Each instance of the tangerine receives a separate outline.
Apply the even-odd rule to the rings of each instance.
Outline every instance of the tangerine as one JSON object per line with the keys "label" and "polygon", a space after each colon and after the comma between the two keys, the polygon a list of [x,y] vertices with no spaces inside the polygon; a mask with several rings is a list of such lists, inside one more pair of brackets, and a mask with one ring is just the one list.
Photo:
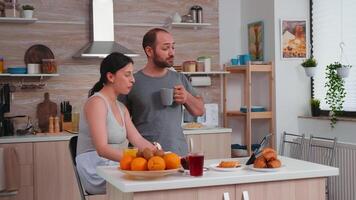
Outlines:
{"label": "tangerine", "polygon": [[134,158],[132,156],[128,155],[124,155],[120,161],[120,168],[123,170],[130,170],[131,168],[131,162],[132,162]]}
{"label": "tangerine", "polygon": [[166,166],[165,162],[163,158],[159,156],[154,156],[150,158],[148,162],[148,170],[153,170],[151,171],[158,170],[165,170]]}
{"label": "tangerine", "polygon": [[143,171],[147,170],[147,160],[141,157],[137,157],[133,159],[131,163],[131,170],[136,171]]}
{"label": "tangerine", "polygon": [[163,156],[163,158],[166,164],[166,169],[175,169],[180,167],[181,166],[180,162],[180,158],[177,154],[173,153],[168,153]]}

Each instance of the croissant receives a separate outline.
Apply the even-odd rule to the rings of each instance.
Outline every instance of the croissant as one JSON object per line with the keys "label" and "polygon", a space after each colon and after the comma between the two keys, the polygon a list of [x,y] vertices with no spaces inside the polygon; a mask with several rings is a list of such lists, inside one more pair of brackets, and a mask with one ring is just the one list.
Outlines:
{"label": "croissant", "polygon": [[267,166],[265,158],[262,156],[261,156],[257,158],[256,159],[254,162],[254,167],[257,168],[266,168]]}
{"label": "croissant", "polygon": [[277,159],[270,161],[267,163],[268,168],[277,168],[281,167],[281,161]]}
{"label": "croissant", "polygon": [[240,164],[238,161],[222,161],[220,162],[218,167],[223,168],[234,168],[241,165]]}
{"label": "croissant", "polygon": [[269,161],[277,159],[277,154],[275,150],[271,148],[266,148],[262,150],[262,156],[267,160],[265,161]]}

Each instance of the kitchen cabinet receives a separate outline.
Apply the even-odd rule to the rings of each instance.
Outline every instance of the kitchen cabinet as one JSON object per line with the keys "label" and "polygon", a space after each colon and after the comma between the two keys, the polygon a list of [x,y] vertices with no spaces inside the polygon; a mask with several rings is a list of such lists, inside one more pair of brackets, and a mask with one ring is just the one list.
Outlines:
{"label": "kitchen cabinet", "polygon": [[244,184],[240,185],[236,185],[236,200],[245,200],[243,197],[243,191],[247,192],[250,200],[275,200],[298,199],[311,199],[315,200],[320,199],[325,199],[325,182],[326,178],[317,178],[319,179],[296,180],[290,181],[286,181],[259,183]]}
{"label": "kitchen cabinet", "polygon": [[14,147],[17,154],[19,158],[20,170],[20,184],[18,192],[13,193],[13,195],[9,196],[4,193],[0,196],[0,200],[33,200],[34,187],[33,182],[33,144],[31,143],[14,143],[12,144],[0,144],[0,148],[13,147]]}
{"label": "kitchen cabinet", "polygon": [[204,159],[208,159],[227,158],[231,157],[231,132],[227,133],[212,133],[194,134],[186,135],[187,143],[190,144],[192,143],[192,152],[203,152],[204,154]]}
{"label": "kitchen cabinet", "polygon": [[68,141],[59,141],[55,142],[42,142],[34,143],[34,194],[35,200],[69,200],[80,199],[80,196],[74,173],[72,165],[70,158],[70,154],[68,146]]}
{"label": "kitchen cabinet", "polygon": [[[244,79],[244,83],[242,87],[244,95],[243,103],[246,107],[246,112],[237,111],[231,110],[227,110],[227,78],[228,77],[224,76],[223,87],[223,110],[224,126],[227,127],[227,118],[232,116],[236,116],[243,117],[245,121],[245,145],[247,145],[248,154],[252,153],[251,149],[252,139],[252,120],[268,120],[269,124],[269,131],[272,135],[270,142],[270,145],[275,149],[275,115],[274,111],[275,99],[275,89],[274,70],[274,66],[272,62],[257,65],[250,62],[246,65],[232,66],[224,66],[225,70],[233,74],[242,74]],[[269,83],[268,82],[269,92],[268,97],[269,103],[267,111],[259,112],[251,112],[252,104],[252,84],[254,84],[252,80],[252,73],[264,73],[268,75]]]}

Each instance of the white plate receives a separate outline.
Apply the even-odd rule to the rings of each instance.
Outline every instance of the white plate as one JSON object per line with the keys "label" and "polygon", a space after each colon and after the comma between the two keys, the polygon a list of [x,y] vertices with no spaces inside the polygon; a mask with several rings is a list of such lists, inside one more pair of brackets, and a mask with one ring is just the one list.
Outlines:
{"label": "white plate", "polygon": [[215,163],[210,165],[209,164],[209,168],[210,168],[217,171],[228,171],[232,172],[230,171],[235,171],[239,170],[243,168],[243,166],[241,163],[240,166],[233,168],[224,168],[218,167],[219,165],[219,163]]}
{"label": "white plate", "polygon": [[277,168],[257,168],[253,167],[253,164],[250,165],[247,165],[247,169],[254,170],[252,171],[265,172],[274,172],[282,170],[282,169],[286,167],[283,165],[281,167]]}

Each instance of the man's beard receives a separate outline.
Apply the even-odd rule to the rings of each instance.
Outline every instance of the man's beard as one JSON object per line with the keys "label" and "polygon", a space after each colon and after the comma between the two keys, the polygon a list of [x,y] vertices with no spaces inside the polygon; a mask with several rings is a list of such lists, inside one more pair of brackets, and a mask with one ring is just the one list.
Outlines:
{"label": "man's beard", "polygon": [[[166,62],[168,61],[158,59],[158,57],[154,56],[153,61],[155,65],[161,68],[169,68],[173,66],[173,60],[172,63]],[[169,58],[174,58],[173,56]]]}

